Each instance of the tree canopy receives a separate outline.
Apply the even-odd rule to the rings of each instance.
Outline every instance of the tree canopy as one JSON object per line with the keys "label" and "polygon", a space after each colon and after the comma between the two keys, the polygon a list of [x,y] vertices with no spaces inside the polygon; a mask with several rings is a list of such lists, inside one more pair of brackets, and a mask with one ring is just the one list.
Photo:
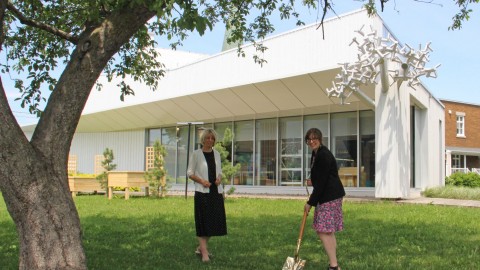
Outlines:
{"label": "tree canopy", "polygon": [[[85,30],[105,22],[117,9],[137,5],[147,5],[156,15],[137,31],[108,62],[103,71],[109,80],[116,76],[123,78],[129,76],[155,89],[164,72],[160,57],[155,49],[156,43],[152,36],[156,35],[166,37],[171,41],[171,46],[174,50],[183,43],[193,31],[201,35],[210,30],[217,24],[221,24],[232,31],[227,41],[231,43],[254,43],[259,53],[266,49],[260,42],[276,29],[270,20],[273,13],[283,19],[295,19],[297,25],[303,25],[301,15],[296,10],[299,4],[292,0],[256,1],[225,0],[217,1],[171,1],[121,1],[101,0],[99,1],[8,1],[4,22],[6,28],[3,45],[6,61],[1,63],[1,72],[9,74],[15,82],[15,86],[22,94],[20,101],[22,107],[28,107],[29,111],[39,116],[42,110],[38,105],[49,95],[41,92],[43,88],[52,91],[57,81],[58,69],[69,63],[72,51],[79,43],[80,37]],[[454,30],[462,28],[462,22],[469,19],[472,12],[470,5],[480,0],[454,0],[459,7],[458,13],[453,17],[450,29]],[[322,22],[328,13],[335,13],[334,0],[306,0],[301,3],[312,9],[321,9]],[[383,11],[389,0],[361,0],[362,5],[372,14],[379,10]],[[120,90],[120,99],[124,99],[125,95],[134,94],[134,90],[127,83],[123,82],[118,85]],[[254,60],[262,64],[265,60],[257,55],[253,55]],[[411,0],[416,2],[436,3],[436,1]],[[25,74],[27,79],[20,79],[16,73]],[[85,51],[89,49],[87,44],[80,44]],[[240,48],[239,55],[245,56]]]}

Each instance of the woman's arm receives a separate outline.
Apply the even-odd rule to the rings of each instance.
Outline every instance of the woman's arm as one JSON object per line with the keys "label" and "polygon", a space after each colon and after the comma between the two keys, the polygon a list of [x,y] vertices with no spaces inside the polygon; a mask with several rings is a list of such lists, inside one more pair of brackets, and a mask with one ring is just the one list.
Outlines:
{"label": "woman's arm", "polygon": [[331,162],[327,153],[320,149],[316,156],[314,164],[312,168],[311,176],[311,180],[313,187],[313,191],[307,203],[312,206],[316,206],[321,199],[327,184],[330,171],[331,167]]}
{"label": "woman's arm", "polygon": [[210,187],[211,183],[197,175],[197,166],[199,166],[198,162],[198,151],[194,151],[192,154],[187,171],[187,174],[189,178],[190,179],[196,183],[197,183],[205,187]]}

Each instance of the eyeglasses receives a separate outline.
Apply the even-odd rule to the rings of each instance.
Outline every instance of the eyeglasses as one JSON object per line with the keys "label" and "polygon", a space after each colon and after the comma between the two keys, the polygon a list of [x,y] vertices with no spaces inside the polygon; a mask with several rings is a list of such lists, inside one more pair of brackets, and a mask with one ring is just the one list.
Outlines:
{"label": "eyeglasses", "polygon": [[318,140],[318,138],[308,138],[310,139],[306,139],[305,142],[307,144],[313,142],[314,140]]}

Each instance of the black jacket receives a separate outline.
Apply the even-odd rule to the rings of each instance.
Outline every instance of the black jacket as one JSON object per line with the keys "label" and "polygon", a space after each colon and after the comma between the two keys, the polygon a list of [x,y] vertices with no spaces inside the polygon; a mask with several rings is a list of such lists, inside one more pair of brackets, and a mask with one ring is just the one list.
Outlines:
{"label": "black jacket", "polygon": [[312,154],[311,161],[314,161],[311,171],[311,178],[313,189],[313,191],[307,203],[312,206],[317,206],[317,204],[322,204],[345,196],[345,191],[338,175],[338,171],[336,159],[327,147],[321,145],[314,156],[313,151]]}

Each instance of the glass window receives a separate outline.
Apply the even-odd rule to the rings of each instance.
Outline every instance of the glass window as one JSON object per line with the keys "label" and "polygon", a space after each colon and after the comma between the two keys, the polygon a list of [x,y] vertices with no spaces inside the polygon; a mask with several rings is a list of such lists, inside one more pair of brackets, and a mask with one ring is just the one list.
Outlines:
{"label": "glass window", "polygon": [[280,185],[302,185],[302,156],[303,144],[302,121],[301,117],[289,117],[287,118],[281,118],[279,132],[280,140],[279,147]]}
{"label": "glass window", "polygon": [[256,121],[256,142],[255,155],[256,159],[255,175],[256,185],[266,186],[264,185],[272,186],[276,185],[276,176],[275,171],[276,165],[277,131],[277,119],[263,119]]}
{"label": "glass window", "polygon": [[165,149],[167,153],[164,166],[167,171],[167,181],[174,183],[177,176],[176,171],[176,148],[177,140],[176,131],[176,127],[161,128],[161,142]]}
{"label": "glass window", "polygon": [[235,122],[234,127],[234,164],[240,163],[241,167],[238,173],[234,178],[234,185],[253,185],[253,150],[254,146],[253,142],[254,128],[254,124],[251,120],[249,121],[243,121]]}
{"label": "glass window", "polygon": [[231,129],[229,130],[233,132],[233,127],[232,122],[226,122],[222,123],[215,123],[214,128],[218,135],[217,141],[221,142],[222,141],[223,141],[224,136],[226,128]]}
{"label": "glass window", "polygon": [[339,175],[342,182],[345,187],[353,187],[357,186],[358,173],[357,162],[357,112],[350,112],[348,113],[337,113],[331,115],[331,148],[332,152],[336,158],[339,170]]}
{"label": "glass window", "polygon": [[464,156],[462,155],[452,155],[452,168],[464,168]]}
{"label": "glass window", "polygon": [[[177,127],[177,136],[178,140],[177,147],[177,164],[176,183],[185,183],[186,179],[187,161],[188,132],[189,128],[187,124],[186,126],[181,126]],[[192,146],[192,141],[193,136],[191,134],[190,139],[190,146]],[[190,132],[192,132],[192,128],[190,128]]]}
{"label": "glass window", "polygon": [[[322,139],[322,144],[329,147],[329,133],[328,114],[323,114],[321,115],[309,115],[304,117],[304,124],[303,129],[302,142],[305,135],[307,131],[311,128],[318,128],[322,133],[323,138]],[[303,143],[304,153],[304,178],[306,179],[310,178],[310,164],[311,152],[308,146]]]}
{"label": "glass window", "polygon": [[372,111],[360,111],[360,166],[359,187],[375,187],[375,113]]}
{"label": "glass window", "polygon": [[465,115],[462,113],[457,113],[456,119],[457,135],[458,136],[465,136]]}
{"label": "glass window", "polygon": [[[233,132],[232,123],[233,122],[227,122],[225,123],[216,123],[215,126],[215,130],[217,133],[218,139],[217,137],[217,142],[221,142],[225,148],[228,152],[227,160],[231,163],[232,161],[232,149],[233,143],[231,139],[229,142],[223,142],[226,129],[231,131],[229,132]],[[231,184],[233,184],[233,179],[229,179],[231,180]]]}
{"label": "glass window", "polygon": [[153,146],[156,140],[160,141],[161,143],[161,129],[159,128],[155,129],[149,129],[148,132],[148,146]]}

